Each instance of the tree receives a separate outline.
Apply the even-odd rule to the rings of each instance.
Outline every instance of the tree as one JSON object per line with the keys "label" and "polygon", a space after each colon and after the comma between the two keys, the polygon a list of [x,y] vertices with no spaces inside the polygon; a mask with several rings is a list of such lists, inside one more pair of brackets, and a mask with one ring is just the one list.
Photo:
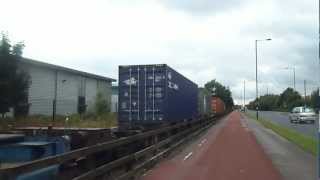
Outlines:
{"label": "tree", "polygon": [[319,89],[316,90],[311,93],[310,102],[310,106],[313,108],[318,110],[320,107],[320,102]]}
{"label": "tree", "polygon": [[95,109],[97,115],[102,115],[106,113],[110,112],[110,108],[109,104],[107,100],[103,95],[103,93],[99,92],[98,92],[96,96]]}
{"label": "tree", "polygon": [[22,69],[18,69],[18,61],[22,58],[22,54],[24,46],[25,45],[21,42],[14,45],[11,45],[9,38],[6,34],[2,33],[1,37],[0,46],[0,112],[4,118],[4,114],[9,111],[10,108],[13,108],[15,116],[27,113],[28,106],[27,101],[27,91],[29,87],[30,83],[30,78],[28,74]]}
{"label": "tree", "polygon": [[302,106],[304,103],[303,99],[299,93],[300,92],[298,92],[291,88],[287,88],[283,93],[281,93],[279,98],[278,105],[281,108],[289,111],[293,108],[297,106]]}
{"label": "tree", "polygon": [[205,84],[205,89],[210,92],[212,92],[212,89],[215,88],[215,94],[218,98],[219,97],[225,102],[226,108],[231,108],[235,105],[234,104],[231,91],[220,83],[218,82],[214,79],[215,80],[210,81]]}
{"label": "tree", "polygon": [[261,110],[268,111],[277,110],[278,108],[277,103],[278,105],[279,95],[275,95],[269,94],[267,95],[261,96],[259,99],[259,109]]}

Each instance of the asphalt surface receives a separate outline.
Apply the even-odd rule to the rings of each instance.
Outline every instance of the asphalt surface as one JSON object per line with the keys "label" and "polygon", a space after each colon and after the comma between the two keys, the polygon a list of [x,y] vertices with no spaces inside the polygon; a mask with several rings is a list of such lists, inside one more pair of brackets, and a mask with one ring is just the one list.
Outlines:
{"label": "asphalt surface", "polygon": [[179,154],[171,159],[165,160],[141,178],[144,180],[236,180],[278,180],[283,179],[279,171],[273,164],[271,160],[262,147],[258,142],[250,128],[247,121],[242,118],[239,112],[233,112],[227,117],[217,126],[211,127],[206,134],[205,134]]}
{"label": "asphalt surface", "polygon": [[258,141],[259,144],[263,147],[264,151],[272,161],[275,167],[279,170],[282,175],[284,180],[317,180],[317,158],[309,153],[305,152],[296,145],[290,142],[273,132],[272,130],[264,128],[261,124],[254,120],[250,120],[243,116],[243,120],[247,122],[249,128],[253,133]]}
{"label": "asphalt surface", "polygon": [[[317,130],[319,121],[317,121],[313,124],[302,124],[290,123],[289,117],[289,113],[284,112],[268,111],[259,111],[259,116],[267,120],[269,120],[282,126],[287,127],[303,134],[311,137],[317,138],[318,134],[318,132]],[[254,111],[249,110],[248,112],[252,114],[256,115],[256,112]]]}

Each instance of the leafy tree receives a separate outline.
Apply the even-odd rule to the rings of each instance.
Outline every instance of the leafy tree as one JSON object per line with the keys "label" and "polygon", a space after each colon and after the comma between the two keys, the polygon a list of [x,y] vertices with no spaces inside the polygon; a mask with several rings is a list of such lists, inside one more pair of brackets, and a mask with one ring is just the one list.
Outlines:
{"label": "leafy tree", "polygon": [[260,97],[259,100],[259,108],[260,110],[269,111],[276,110],[278,108],[277,104],[279,99],[279,95],[275,95],[269,94],[270,95],[265,95]]}
{"label": "leafy tree", "polygon": [[110,108],[109,104],[107,100],[103,95],[101,92],[98,92],[96,96],[95,109],[97,115],[102,115],[106,113],[110,112]]}
{"label": "leafy tree", "polygon": [[[301,106],[305,104],[304,98],[302,98],[302,97],[298,92],[291,88],[287,88],[287,89],[283,91],[280,95],[265,95],[258,98],[259,104],[259,110],[273,111],[277,110],[284,111],[289,111],[293,108],[297,106]],[[311,97],[307,97],[306,100],[306,105],[309,106],[313,107],[317,106],[317,103],[319,106],[319,100],[317,95],[317,91],[316,91],[312,93]],[[254,99],[256,100],[250,102],[247,107],[250,109],[254,110],[256,109],[257,99]]]}
{"label": "leafy tree", "polygon": [[212,89],[215,88],[215,94],[218,98],[219,97],[225,102],[226,108],[231,108],[235,105],[234,104],[231,91],[220,83],[218,82],[214,79],[215,80],[210,81],[205,84],[205,89],[210,92],[212,92]]}
{"label": "leafy tree", "polygon": [[304,104],[303,98],[301,96],[298,92],[291,88],[287,88],[283,93],[281,93],[279,98],[278,105],[280,108],[285,109],[289,111],[293,108],[297,106],[300,106]]}
{"label": "leafy tree", "polygon": [[16,116],[27,113],[28,109],[27,98],[27,91],[30,83],[30,79],[28,74],[20,68],[18,68],[18,61],[22,58],[22,54],[24,46],[25,45],[21,42],[14,45],[11,45],[9,38],[6,34],[2,33],[1,37],[0,46],[0,112],[3,117],[6,112],[8,112],[11,107],[14,108],[15,117]]}
{"label": "leafy tree", "polygon": [[319,109],[320,107],[320,102],[319,89],[316,90],[311,93],[310,102],[310,106],[315,109]]}
{"label": "leafy tree", "polygon": [[258,101],[256,99],[250,102],[249,103],[246,107],[251,110],[255,110],[256,101]]}

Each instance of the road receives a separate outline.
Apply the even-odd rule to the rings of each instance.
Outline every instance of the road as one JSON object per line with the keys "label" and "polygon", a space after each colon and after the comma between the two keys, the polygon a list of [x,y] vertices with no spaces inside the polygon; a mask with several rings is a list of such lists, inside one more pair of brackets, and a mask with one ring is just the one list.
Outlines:
{"label": "road", "polygon": [[141,179],[146,180],[234,180],[289,180],[316,179],[316,158],[308,153],[304,152],[300,148],[279,136],[268,129],[266,129],[254,120],[249,120],[238,112],[234,112],[211,128],[203,135],[185,147],[183,151],[174,156],[164,160],[151,170],[146,173]]}
{"label": "road", "polygon": [[[317,121],[313,124],[300,124],[290,123],[289,116],[288,118],[288,113],[284,112],[268,111],[259,111],[259,115],[263,118],[267,120],[271,120],[272,122],[276,123],[285,127],[287,127],[303,134],[307,136],[311,136],[312,137],[317,138],[317,130],[318,124],[319,122]],[[255,115],[256,112],[254,111],[249,110],[248,112]]]}

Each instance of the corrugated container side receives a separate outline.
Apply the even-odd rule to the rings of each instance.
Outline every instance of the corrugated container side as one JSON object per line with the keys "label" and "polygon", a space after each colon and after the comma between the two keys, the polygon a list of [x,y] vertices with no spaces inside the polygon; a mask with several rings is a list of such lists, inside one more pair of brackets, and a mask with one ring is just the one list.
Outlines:
{"label": "corrugated container side", "polygon": [[212,97],[211,100],[211,104],[212,112],[215,114],[223,114],[225,111],[225,105],[223,101],[218,97]]}
{"label": "corrugated container side", "polygon": [[167,69],[167,93],[168,97],[167,113],[167,117],[169,121],[180,121],[186,119],[190,119],[195,118],[198,114],[198,86],[194,83],[177,72],[173,69],[169,67]]}
{"label": "corrugated container side", "polygon": [[164,64],[160,64],[158,65],[141,65],[119,66],[119,88],[118,119],[120,126],[123,124],[150,124],[178,121],[191,118],[197,114],[197,85],[188,80],[178,73]]}
{"label": "corrugated container side", "polygon": [[165,113],[164,106],[166,95],[166,78],[165,74],[166,70],[166,65],[133,65],[131,66],[119,66],[119,92],[118,115],[119,124],[124,123],[150,123],[157,120],[160,121],[164,119]]}

